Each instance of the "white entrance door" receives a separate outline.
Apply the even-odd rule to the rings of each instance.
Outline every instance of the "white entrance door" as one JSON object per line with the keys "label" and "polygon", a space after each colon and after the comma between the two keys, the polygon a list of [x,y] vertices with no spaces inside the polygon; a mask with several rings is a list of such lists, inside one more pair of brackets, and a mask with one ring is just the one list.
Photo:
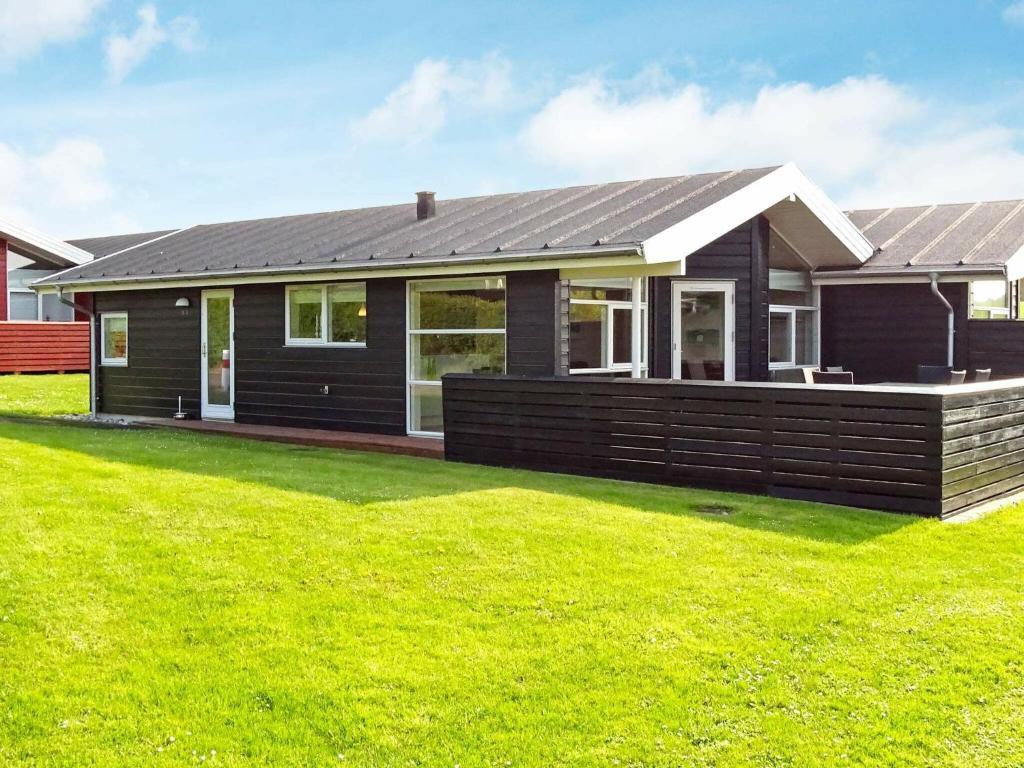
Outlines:
{"label": "white entrance door", "polygon": [[735,285],[730,282],[678,281],[672,283],[672,377],[676,379],[733,381],[735,377]]}
{"label": "white entrance door", "polygon": [[202,390],[201,413],[202,418],[221,419],[234,419],[234,333],[233,290],[208,290],[202,293],[201,328],[201,386]]}

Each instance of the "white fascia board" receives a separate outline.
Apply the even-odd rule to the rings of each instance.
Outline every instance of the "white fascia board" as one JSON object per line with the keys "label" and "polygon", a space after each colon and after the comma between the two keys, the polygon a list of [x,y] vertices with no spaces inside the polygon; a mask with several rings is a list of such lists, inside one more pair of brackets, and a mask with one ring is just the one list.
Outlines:
{"label": "white fascia board", "polygon": [[1008,280],[1013,281],[1024,278],[1024,248],[1022,248],[1008,259],[1004,266],[1005,273]]}
{"label": "white fascia board", "polygon": [[679,276],[684,274],[682,261],[676,261],[652,264],[636,263],[628,265],[583,267],[577,266],[560,268],[560,279],[571,280],[590,278],[617,278],[640,277]]}
{"label": "white fascia board", "polygon": [[55,284],[44,279],[32,284],[33,289],[44,294],[66,291],[95,292],[229,286],[256,284],[290,284],[398,277],[436,277],[538,270],[561,270],[569,266],[592,273],[600,268],[615,267],[631,270],[630,274],[641,274],[647,268],[638,248],[622,249],[615,251],[558,255],[554,256],[539,252],[511,257],[459,262],[441,261],[414,266],[390,265],[356,268],[326,268],[322,265],[310,265],[306,270],[286,271],[278,270],[264,274],[216,274],[204,273],[168,276],[164,278],[145,277],[87,280]]}
{"label": "white fascia board", "polygon": [[792,195],[798,198],[847,249],[863,264],[874,252],[874,247],[830,199],[792,164],[787,164],[749,184],[703,210],[651,237],[643,243],[644,255],[648,262],[655,263],[681,260]]}
{"label": "white fascia board", "polygon": [[0,237],[6,240],[18,250],[22,250],[34,255],[42,254],[59,262],[64,262],[72,267],[87,263],[93,259],[92,254],[60,240],[31,229],[0,220]]}

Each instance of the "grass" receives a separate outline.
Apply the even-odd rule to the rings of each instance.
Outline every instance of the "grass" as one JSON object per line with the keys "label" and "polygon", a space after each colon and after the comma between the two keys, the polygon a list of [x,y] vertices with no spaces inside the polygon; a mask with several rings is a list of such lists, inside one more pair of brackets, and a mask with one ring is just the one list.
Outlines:
{"label": "grass", "polygon": [[429,460],[301,448],[168,431],[131,431],[0,420],[0,765],[14,765],[669,766],[1007,766],[1024,764],[1024,509],[1012,508],[965,525],[741,496],[448,464]]}
{"label": "grass", "polygon": [[46,417],[89,413],[89,386],[87,374],[54,374],[34,375],[0,375],[0,414],[22,415]]}

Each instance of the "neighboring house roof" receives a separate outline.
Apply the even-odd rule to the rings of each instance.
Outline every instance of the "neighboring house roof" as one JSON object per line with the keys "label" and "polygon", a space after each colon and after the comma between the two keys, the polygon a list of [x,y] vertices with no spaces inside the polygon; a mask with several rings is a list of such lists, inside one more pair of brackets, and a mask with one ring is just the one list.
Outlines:
{"label": "neighboring house roof", "polygon": [[644,263],[680,262],[686,255],[773,206],[779,225],[800,242],[812,237],[835,266],[859,264],[871,254],[871,246],[833,204],[792,165],[436,201],[436,216],[417,221],[416,203],[196,226],[163,236],[40,281],[39,286],[118,283],[184,279],[200,281],[208,278],[379,269],[418,268],[426,265],[507,264],[515,261],[628,254]]}
{"label": "neighboring house roof", "polygon": [[860,210],[848,211],[849,218],[879,249],[861,268],[841,273],[828,273],[828,277],[853,279],[870,277],[925,275],[933,271],[942,274],[1005,274],[1013,280],[1024,263],[1024,200],[1003,201]]}
{"label": "neighboring house roof", "polygon": [[0,239],[4,239],[17,252],[27,257],[59,268],[83,264],[93,259],[91,254],[75,246],[26,227],[15,225],[5,221],[0,221]]}
{"label": "neighboring house roof", "polygon": [[164,230],[160,231],[68,240],[68,243],[91,254],[97,258],[104,257],[123,250],[134,247],[151,240],[171,233],[177,230]]}

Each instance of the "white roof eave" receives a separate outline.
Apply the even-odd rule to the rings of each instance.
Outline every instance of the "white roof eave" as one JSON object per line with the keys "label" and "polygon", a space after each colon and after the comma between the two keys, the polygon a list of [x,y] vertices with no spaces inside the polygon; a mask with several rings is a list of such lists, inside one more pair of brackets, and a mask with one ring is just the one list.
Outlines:
{"label": "white roof eave", "polygon": [[790,163],[779,168],[676,224],[648,238],[642,245],[647,262],[658,263],[683,259],[749,220],[765,212],[773,206],[791,197],[800,201],[827,229],[851,256],[851,265],[863,264],[874,252],[874,247],[837,205],[833,202],[794,165]]}
{"label": "white roof eave", "polygon": [[9,245],[29,256],[39,257],[52,261],[59,266],[77,266],[87,263],[93,259],[92,254],[56,238],[44,234],[35,230],[0,220],[0,238],[7,241]]}

